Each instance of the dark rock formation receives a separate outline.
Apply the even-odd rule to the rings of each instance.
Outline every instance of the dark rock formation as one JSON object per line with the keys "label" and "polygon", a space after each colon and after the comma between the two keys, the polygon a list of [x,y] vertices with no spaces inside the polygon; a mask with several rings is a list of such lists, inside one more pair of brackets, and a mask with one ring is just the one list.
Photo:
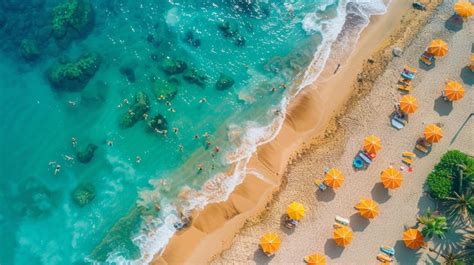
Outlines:
{"label": "dark rock formation", "polygon": [[204,72],[202,72],[198,70],[195,68],[189,68],[183,73],[183,77],[187,82],[201,86],[204,86],[207,79],[207,77]]}
{"label": "dark rock formation", "polygon": [[136,80],[135,73],[133,69],[133,68],[126,66],[122,67],[120,67],[120,73],[125,76],[130,83],[134,83]]}
{"label": "dark rock formation", "polygon": [[147,124],[150,131],[155,132],[155,131],[162,132],[168,129],[168,124],[166,119],[163,115],[159,114],[155,116],[147,123]]}
{"label": "dark rock formation", "polygon": [[29,61],[33,61],[39,58],[40,56],[40,51],[38,45],[36,41],[31,39],[24,39],[21,41],[20,48],[21,54],[25,60]]}
{"label": "dark rock formation", "polygon": [[77,160],[82,163],[86,163],[90,162],[94,155],[95,151],[98,147],[96,145],[92,144],[88,144],[86,148],[83,150],[76,153]]}
{"label": "dark rock formation", "polygon": [[168,81],[159,80],[155,80],[152,85],[152,89],[155,96],[159,101],[171,101],[176,95],[178,91],[178,82],[176,79],[172,79]]}
{"label": "dark rock formation", "polygon": [[121,122],[120,120],[120,125],[125,128],[129,128],[131,127],[137,122],[144,119],[144,114],[146,114],[149,110],[149,100],[147,95],[143,92],[138,92],[135,96],[135,100],[134,102],[129,109],[122,117]]}
{"label": "dark rock formation", "polygon": [[89,0],[65,0],[53,9],[51,25],[53,34],[61,47],[67,47],[72,40],[83,37],[92,29],[94,22],[94,14],[92,6]]}
{"label": "dark rock formation", "polygon": [[245,43],[245,39],[241,34],[237,25],[228,21],[226,21],[219,24],[218,23],[218,28],[222,33],[225,38],[232,39],[235,45],[239,46],[243,46]]}
{"label": "dark rock formation", "polygon": [[198,39],[194,37],[194,33],[191,31],[187,31],[185,35],[184,41],[194,47],[199,47],[201,43],[200,39]]}
{"label": "dark rock formation", "polygon": [[184,61],[180,60],[176,60],[169,57],[168,57],[164,59],[162,63],[162,68],[166,74],[167,73],[169,75],[178,74],[183,72],[187,69],[187,65]]}
{"label": "dark rock formation", "polygon": [[221,73],[218,80],[215,85],[216,89],[219,90],[224,90],[228,89],[233,86],[234,82],[235,82],[232,77],[229,76],[222,73]]}
{"label": "dark rock formation", "polygon": [[96,193],[95,188],[92,184],[88,183],[83,183],[85,184],[80,184],[73,190],[72,194],[72,198],[73,200],[78,206],[83,207],[93,201],[96,196]]}
{"label": "dark rock formation", "polygon": [[58,63],[52,67],[48,70],[47,75],[49,81],[53,87],[58,90],[69,91],[78,91],[83,89],[94,75],[100,66],[101,60],[97,53],[86,53],[80,57],[77,61],[73,62],[66,61]]}

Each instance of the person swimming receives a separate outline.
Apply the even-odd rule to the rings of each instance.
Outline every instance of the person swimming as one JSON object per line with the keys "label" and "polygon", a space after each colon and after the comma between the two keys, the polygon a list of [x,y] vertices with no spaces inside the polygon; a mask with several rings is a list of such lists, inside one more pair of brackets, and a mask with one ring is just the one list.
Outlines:
{"label": "person swimming", "polygon": [[202,103],[207,103],[207,99],[204,97],[200,99],[199,102],[199,103],[204,104]]}
{"label": "person swimming", "polygon": [[111,140],[107,140],[107,145],[110,147],[114,146],[113,145],[113,141]]}
{"label": "person swimming", "polygon": [[57,175],[60,171],[61,170],[61,166],[58,164],[56,164],[54,172],[54,175]]}
{"label": "person swimming", "polygon": [[64,155],[65,160],[70,161],[74,160],[74,157],[68,155]]}
{"label": "person swimming", "polygon": [[71,138],[71,143],[73,147],[76,147],[77,143],[77,139],[74,137]]}
{"label": "person swimming", "polygon": [[181,144],[178,145],[178,150],[179,152],[183,152],[184,150],[184,146]]}
{"label": "person swimming", "polygon": [[175,127],[172,129],[174,133],[175,134],[177,135],[179,131],[180,130],[176,127]]}
{"label": "person swimming", "polygon": [[136,156],[136,160],[135,161],[137,164],[141,163],[141,159],[142,160],[140,156]]}

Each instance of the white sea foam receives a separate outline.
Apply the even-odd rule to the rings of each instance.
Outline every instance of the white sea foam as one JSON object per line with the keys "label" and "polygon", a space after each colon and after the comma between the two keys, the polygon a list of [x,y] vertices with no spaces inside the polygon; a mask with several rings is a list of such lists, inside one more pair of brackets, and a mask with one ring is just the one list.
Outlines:
{"label": "white sea foam", "polygon": [[[321,17],[322,12],[307,13],[302,22],[302,28],[309,34],[319,32],[323,38],[322,42],[315,53],[310,64],[301,77],[302,82],[295,88],[295,92],[282,99],[279,107],[281,111],[269,125],[262,125],[249,121],[242,127],[235,125],[230,125],[228,139],[238,141],[238,146],[226,153],[226,163],[236,165],[231,176],[223,173],[218,174],[206,182],[199,191],[188,188],[182,192],[182,198],[187,202],[184,206],[183,213],[188,213],[196,209],[203,209],[207,204],[226,200],[237,185],[241,183],[248,173],[256,174],[259,178],[266,179],[258,172],[247,170],[247,164],[257,147],[273,140],[281,129],[288,104],[303,88],[312,83],[319,77],[329,58],[336,56],[333,48],[337,41],[337,48],[349,50],[358,39],[361,31],[368,25],[370,16],[386,13],[387,6],[383,0],[342,0],[336,10],[337,15],[330,19]],[[126,260],[118,256],[111,255],[108,261],[118,264],[138,264],[149,263],[155,254],[164,251],[169,240],[175,233],[174,223],[178,221],[177,212],[170,202],[162,201],[162,205],[168,205],[162,211],[162,216],[166,216],[165,220],[159,220],[147,226],[148,233],[137,235],[133,241],[140,247],[142,255],[140,259],[134,261]],[[324,10],[330,6],[329,2],[320,8]],[[356,21],[349,21],[353,17]],[[285,8],[293,8],[292,5]]]}

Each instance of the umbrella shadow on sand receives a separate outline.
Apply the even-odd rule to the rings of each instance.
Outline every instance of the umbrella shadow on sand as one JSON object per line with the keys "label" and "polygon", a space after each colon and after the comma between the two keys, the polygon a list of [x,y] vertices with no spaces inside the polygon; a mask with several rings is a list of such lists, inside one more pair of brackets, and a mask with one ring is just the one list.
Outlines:
{"label": "umbrella shadow on sand", "polygon": [[474,72],[470,70],[468,66],[466,66],[461,70],[460,77],[464,83],[471,86],[474,85]]}
{"label": "umbrella shadow on sand", "polygon": [[444,25],[446,29],[450,30],[448,31],[456,32],[460,31],[463,27],[464,22],[462,18],[463,17],[457,16],[459,15],[454,14],[447,20],[446,20]]}
{"label": "umbrella shadow on sand", "polygon": [[371,222],[367,219],[363,217],[358,213],[356,213],[351,216],[350,217],[350,224],[351,228],[355,231],[364,231],[370,223]]}
{"label": "umbrella shadow on sand", "polygon": [[384,188],[383,184],[381,182],[377,182],[379,183],[376,183],[371,191],[372,198],[377,202],[379,203],[383,203],[389,200],[391,196],[390,195],[388,189]]}
{"label": "umbrella shadow on sand", "polygon": [[254,255],[253,260],[258,264],[267,264],[273,259],[275,255],[268,256],[264,253],[263,252],[259,247],[254,253]]}
{"label": "umbrella shadow on sand", "polygon": [[435,100],[434,107],[433,109],[441,116],[447,116],[452,112],[453,108],[453,103],[454,102],[445,100],[440,96]]}
{"label": "umbrella shadow on sand", "polygon": [[395,252],[395,259],[397,262],[397,264],[417,264],[417,263],[421,256],[421,251],[418,251],[407,248],[404,243],[403,240],[398,240],[394,246]]}
{"label": "umbrella shadow on sand", "polygon": [[340,257],[342,253],[344,250],[344,248],[337,245],[333,239],[327,239],[327,240],[324,246],[324,253],[328,256],[334,259]]}
{"label": "umbrella shadow on sand", "polygon": [[316,196],[318,201],[328,202],[332,201],[335,197],[336,194],[332,188],[327,188],[327,189],[323,191],[319,190],[316,191]]}

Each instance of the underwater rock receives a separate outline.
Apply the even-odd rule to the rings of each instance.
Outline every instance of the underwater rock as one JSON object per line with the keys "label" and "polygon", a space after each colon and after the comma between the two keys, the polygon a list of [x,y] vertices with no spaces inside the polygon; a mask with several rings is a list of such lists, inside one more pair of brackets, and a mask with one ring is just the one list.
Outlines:
{"label": "underwater rock", "polygon": [[138,92],[135,96],[135,100],[134,102],[129,109],[122,117],[121,122],[120,120],[120,125],[125,128],[129,128],[133,126],[134,124],[140,120],[141,120],[145,119],[144,114],[146,114],[149,110],[149,100],[147,95],[143,92]]}
{"label": "underwater rock", "polygon": [[48,70],[47,75],[49,81],[53,87],[58,90],[71,91],[75,91],[82,90],[100,67],[101,59],[97,53],[86,53],[80,57],[77,61],[73,62],[64,61],[57,64],[52,67]]}
{"label": "underwater rock", "polygon": [[267,17],[270,13],[270,9],[268,4],[262,1],[254,0],[232,0],[233,3],[230,5],[234,8],[233,9],[239,12],[244,13],[252,17],[257,18],[262,18]]}
{"label": "underwater rock", "polygon": [[79,150],[76,154],[78,161],[82,163],[86,163],[90,162],[94,155],[95,151],[95,150],[99,147],[93,144],[88,144],[86,148],[84,150],[80,151]]}
{"label": "underwater rock", "polygon": [[218,29],[222,32],[224,37],[230,39],[232,39],[234,44],[238,46],[244,46],[245,44],[245,39],[243,35],[239,32],[239,29],[237,25],[228,21],[225,21],[219,24],[218,25]]}
{"label": "underwater rock", "polygon": [[104,102],[105,102],[108,89],[108,85],[104,82],[99,80],[94,85],[90,85],[85,88],[81,93],[81,104],[88,105],[86,106],[98,105]]}
{"label": "underwater rock", "polygon": [[21,41],[20,48],[21,54],[25,60],[29,61],[33,61],[39,58],[40,54],[39,48],[38,45],[35,40],[29,39],[24,39]]}
{"label": "underwater rock", "polygon": [[94,14],[92,6],[89,0],[65,0],[60,4],[53,8],[51,26],[54,37],[59,41],[60,46],[66,47],[72,40],[85,36],[92,29],[94,22]]}
{"label": "underwater rock", "polygon": [[155,131],[162,132],[168,129],[168,124],[166,119],[163,115],[159,114],[155,116],[147,123],[147,124],[150,131],[155,132]]}
{"label": "underwater rock", "polygon": [[125,66],[126,67],[120,67],[120,73],[127,77],[127,79],[130,83],[134,83],[136,80],[135,73],[133,69],[133,68]]}
{"label": "underwater rock", "polygon": [[31,177],[21,181],[18,186],[18,197],[13,203],[13,208],[21,214],[21,215],[35,218],[44,217],[50,214],[57,206],[58,202],[58,198],[55,193],[48,189],[47,186],[42,183],[36,178]]}
{"label": "underwater rock", "polygon": [[224,90],[228,89],[233,86],[234,82],[235,82],[232,77],[229,76],[222,73],[221,73],[215,85],[217,90]]}
{"label": "underwater rock", "polygon": [[223,33],[224,37],[228,38],[232,38],[238,34],[239,32],[239,31],[238,27],[234,24],[232,22],[232,25],[229,21],[225,21],[223,22],[218,24],[218,29]]}
{"label": "underwater rock", "polygon": [[72,194],[72,198],[73,200],[78,206],[83,207],[93,201],[96,196],[96,193],[95,188],[92,184],[88,183],[83,183],[85,184],[80,184],[73,190]]}
{"label": "underwater rock", "polygon": [[169,81],[157,80],[154,81],[152,85],[152,89],[155,96],[159,101],[171,101],[176,95],[178,91],[178,86],[179,82],[175,79],[170,79]]}
{"label": "underwater rock", "polygon": [[200,39],[196,39],[192,31],[187,31],[185,35],[184,41],[194,47],[199,47],[201,43]]}
{"label": "underwater rock", "polygon": [[187,67],[187,65],[184,61],[171,59],[172,58],[168,57],[163,60],[162,67],[165,72],[166,73],[170,75],[181,73],[185,71]]}
{"label": "underwater rock", "polygon": [[188,68],[183,74],[183,79],[190,83],[195,84],[200,86],[204,86],[207,79],[207,77],[204,72],[202,72],[198,70],[195,68]]}

